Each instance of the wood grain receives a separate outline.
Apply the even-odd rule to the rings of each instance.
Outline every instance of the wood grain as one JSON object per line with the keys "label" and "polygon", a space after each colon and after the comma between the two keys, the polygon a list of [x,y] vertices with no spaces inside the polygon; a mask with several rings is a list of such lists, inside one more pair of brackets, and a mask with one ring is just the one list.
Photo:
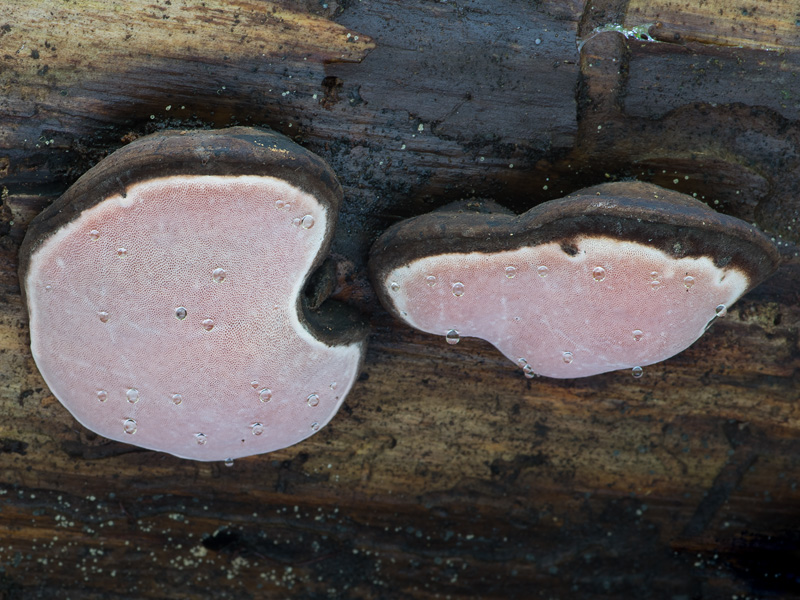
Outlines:
{"label": "wood grain", "polygon": [[[175,0],[114,2],[10,0],[0,4],[0,191],[0,598],[609,598],[791,597],[800,593],[796,577],[800,450],[800,267],[797,260],[800,175],[798,55],[795,7],[784,0],[743,8],[718,2],[548,1],[443,2],[382,0],[363,2]],[[16,253],[29,221],[92,164],[132,139],[163,128],[223,127],[234,123],[272,127],[326,158],[342,181],[346,195],[333,252],[342,278],[336,295],[363,310],[373,330],[361,379],[330,426],[296,447],[226,465],[189,462],[100,438],[80,427],[50,394],[33,364],[16,274]],[[756,223],[776,239],[785,261],[776,275],[745,297],[688,351],[648,369],[639,381],[624,372],[577,380],[526,379],[488,344],[468,338],[453,346],[395,323],[376,303],[364,273],[368,247],[379,233],[396,221],[465,197],[491,198],[517,211],[596,183],[634,177],[695,195],[718,210]],[[646,39],[632,30],[653,22]]]}
{"label": "wood grain", "polygon": [[732,3],[724,0],[712,0],[701,2],[674,0],[630,0],[624,20],[627,26],[633,27],[648,23],[657,23],[656,38],[670,41],[687,40],[726,46],[740,46],[776,50],[796,49],[800,47],[800,15],[793,0],[773,0],[766,2]]}

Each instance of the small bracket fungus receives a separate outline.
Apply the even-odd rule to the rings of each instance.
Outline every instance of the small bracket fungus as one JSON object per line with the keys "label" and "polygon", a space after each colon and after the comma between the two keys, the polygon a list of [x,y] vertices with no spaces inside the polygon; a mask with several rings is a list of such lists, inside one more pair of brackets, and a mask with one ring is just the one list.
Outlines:
{"label": "small bracket fungus", "polygon": [[744,293],[774,272],[780,257],[766,236],[740,220],[717,213],[693,198],[643,182],[601,184],[540,205],[517,217],[506,212],[467,212],[449,208],[405,221],[388,230],[372,247],[370,262],[371,277],[382,302],[392,314],[419,330],[444,336],[448,343],[456,343],[463,335],[487,339],[529,376],[542,375],[558,378],[582,377],[619,369],[640,368],[671,357],[689,346]]}
{"label": "small bracket fungus", "polygon": [[279,135],[249,127],[215,131],[167,132],[141,138],[101,161],[32,222],[20,253],[20,278],[29,314],[33,357],[52,392],[83,425],[106,437],[196,460],[224,460],[276,450],[296,443],[316,432],[334,416],[357,377],[365,345],[365,329],[349,309],[330,300],[316,309],[308,307],[303,290],[310,273],[326,257],[342,193],[333,172],[320,158]]}

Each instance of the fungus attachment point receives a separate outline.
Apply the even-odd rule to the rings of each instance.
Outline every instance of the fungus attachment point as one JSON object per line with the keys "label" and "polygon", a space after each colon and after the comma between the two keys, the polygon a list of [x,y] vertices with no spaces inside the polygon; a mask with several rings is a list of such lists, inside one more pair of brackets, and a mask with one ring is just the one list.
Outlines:
{"label": "fungus attachment point", "polygon": [[[519,216],[503,212],[464,212],[462,204],[398,223],[377,240],[370,253],[370,274],[381,301],[392,314],[419,330],[440,335],[456,325],[461,336],[485,338],[522,369],[527,378],[539,375],[560,378],[584,377],[618,369],[634,369],[634,376],[644,367],[678,354],[700,337],[711,321],[724,315],[733,302],[772,273],[780,258],[769,239],[747,223],[718,213],[688,196],[637,181],[599,185],[540,205]],[[430,272],[453,286],[430,286]],[[390,281],[397,289],[390,294]]]}
{"label": "fungus attachment point", "polygon": [[[332,171],[322,160],[280,135],[250,127],[215,131],[165,132],[138,139],[100,162],[32,222],[20,253],[20,277],[30,318],[32,355],[52,392],[84,426],[106,437],[196,460],[221,461],[280,449],[302,441],[330,422],[356,380],[364,350],[366,331],[352,310],[329,300],[310,306],[303,289],[311,273],[327,256],[342,192]],[[288,207],[299,216],[299,230],[286,225]],[[328,386],[333,379],[340,383],[335,393]],[[310,427],[309,407],[313,407],[314,427]]]}

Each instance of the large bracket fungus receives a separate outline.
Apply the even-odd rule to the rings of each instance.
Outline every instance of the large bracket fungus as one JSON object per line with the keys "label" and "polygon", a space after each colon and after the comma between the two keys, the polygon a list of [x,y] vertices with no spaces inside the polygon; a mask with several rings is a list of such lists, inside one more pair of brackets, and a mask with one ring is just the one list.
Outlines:
{"label": "large bracket fungus", "polygon": [[537,374],[558,378],[582,377],[624,368],[635,369],[667,359],[688,347],[741,296],[776,269],[780,257],[771,242],[748,223],[718,213],[688,196],[638,181],[599,185],[540,205],[517,217],[506,212],[476,212],[447,208],[403,222],[388,230],[372,248],[370,262],[371,277],[384,306],[397,317],[419,330],[444,336],[453,344],[463,335],[487,339],[530,377]]}
{"label": "large bracket fungus", "polygon": [[328,301],[318,310],[311,310],[302,291],[311,272],[325,258],[334,229],[342,191],[332,171],[320,158],[275,133],[249,128],[232,128],[228,130],[160,133],[139,139],[100,162],[32,222],[20,253],[20,277],[29,314],[33,357],[52,392],[83,425],[106,437],[196,460],[219,460],[267,452],[293,445],[319,430],[334,416],[357,377],[364,350],[365,329],[347,308]]}

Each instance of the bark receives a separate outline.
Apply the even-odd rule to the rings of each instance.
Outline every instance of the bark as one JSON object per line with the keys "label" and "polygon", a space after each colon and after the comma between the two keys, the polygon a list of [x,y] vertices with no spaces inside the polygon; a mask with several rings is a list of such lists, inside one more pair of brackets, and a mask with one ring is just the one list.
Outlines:
{"label": "bark", "polygon": [[[796,595],[800,409],[800,269],[797,258],[800,169],[800,16],[789,0],[744,7],[726,2],[524,0],[464,1],[167,0],[115,3],[6,0],[0,8],[0,408],[0,598],[330,598],[731,597]],[[191,462],[105,440],[82,428],[50,394],[32,360],[17,276],[17,252],[29,221],[94,163],[135,137],[164,128],[224,127],[234,124],[269,126],[322,156],[337,172],[346,193],[333,250],[343,277],[336,295],[364,311],[374,330],[361,379],[330,426],[301,444],[273,454],[237,460],[234,466]],[[784,261],[777,274],[743,298],[694,346],[672,359],[647,368],[641,380],[619,372],[578,380],[527,380],[489,344],[466,338],[455,347],[396,323],[377,304],[365,276],[366,253],[376,236],[396,221],[466,197],[492,199],[517,212],[592,184],[634,177],[693,195],[720,211],[756,223],[778,242]]]}

